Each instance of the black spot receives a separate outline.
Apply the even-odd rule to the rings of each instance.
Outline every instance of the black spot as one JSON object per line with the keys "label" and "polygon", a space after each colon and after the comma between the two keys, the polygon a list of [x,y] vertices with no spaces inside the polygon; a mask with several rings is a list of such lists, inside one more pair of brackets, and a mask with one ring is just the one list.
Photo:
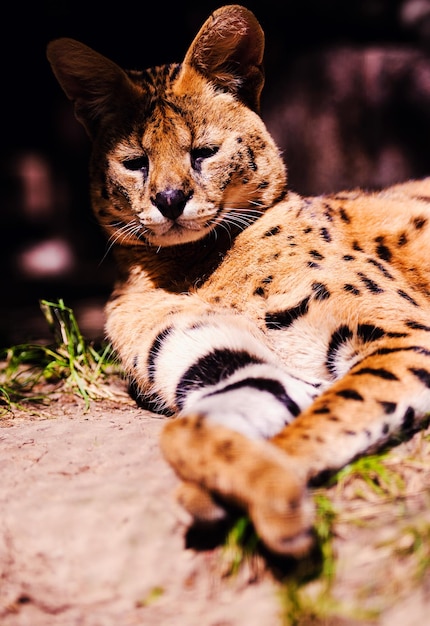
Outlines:
{"label": "black spot", "polygon": [[248,163],[251,170],[253,171],[257,171],[258,167],[255,161],[255,155],[252,149],[248,146],[247,147],[248,159]]}
{"label": "black spot", "polygon": [[390,428],[388,423],[384,423],[382,427],[382,433],[385,435],[389,433]]}
{"label": "black spot", "polygon": [[269,186],[269,182],[265,180],[259,183],[257,188],[260,189],[265,189]]}
{"label": "black spot", "polygon": [[366,261],[370,264],[374,266],[387,278],[391,280],[395,279],[393,275],[385,268],[383,264],[375,260],[375,259],[370,258]]}
{"label": "black spot", "polygon": [[413,219],[412,222],[415,228],[418,230],[422,229],[426,224],[427,223],[427,219],[423,216],[421,216]]}
{"label": "black spot", "polygon": [[268,276],[263,279],[262,278],[262,283],[266,284],[270,284],[272,282],[273,278],[274,277],[270,275]]}
{"label": "black spot", "polygon": [[344,389],[337,392],[336,391],[336,395],[343,398],[348,399],[359,401],[363,401],[364,399],[362,395],[360,393],[353,389]]}
{"label": "black spot", "polygon": [[270,329],[284,328],[290,326],[294,321],[307,313],[310,297],[306,297],[294,307],[287,310],[273,313],[266,313],[265,319],[266,327]]}
{"label": "black spot", "polygon": [[375,341],[386,335],[385,332],[382,328],[369,324],[359,324],[357,328],[357,334],[360,339],[366,342],[370,342]]}
{"label": "black spot", "polygon": [[397,241],[397,245],[400,247],[401,247],[408,243],[408,238],[406,233],[401,233],[403,234],[400,234]]}
{"label": "black spot", "polygon": [[342,344],[353,338],[353,334],[351,330],[347,325],[343,325],[333,332],[328,347],[326,361],[326,366],[328,370],[331,374],[336,374],[336,356],[337,352]]}
{"label": "black spot", "polygon": [[399,380],[397,376],[391,372],[383,368],[376,368],[364,367],[352,373],[352,375],[357,376],[366,375],[370,375],[386,380],[391,380],[395,381]]}
{"label": "black spot", "polygon": [[324,256],[316,250],[312,250],[308,253],[315,259],[320,260],[324,259]]}
{"label": "black spot", "polygon": [[430,326],[427,326],[419,322],[417,322],[412,320],[408,320],[405,322],[408,327],[415,330],[421,330],[425,331],[430,332]]}
{"label": "black spot", "polygon": [[398,295],[399,295],[410,303],[415,306],[419,306],[417,302],[408,294],[402,290],[398,289],[400,290],[397,290]]}
{"label": "black spot", "polygon": [[391,261],[392,257],[392,253],[388,247],[384,242],[384,238],[382,237],[377,237],[374,241],[378,244],[376,248],[376,253],[379,258],[383,260],[388,262]]}
{"label": "black spot", "polygon": [[352,245],[352,246],[354,250],[359,252],[363,252],[363,250],[357,241],[354,241]]}
{"label": "black spot", "polygon": [[162,345],[164,341],[169,335],[173,329],[172,327],[167,327],[156,336],[149,350],[148,355],[147,365],[148,375],[151,382],[155,381],[154,380],[155,374],[155,361],[161,349]]}
{"label": "black spot", "polygon": [[347,261],[351,261],[355,259],[356,258],[352,255],[347,254],[342,257],[343,260]]}
{"label": "black spot", "polygon": [[29,595],[25,594],[20,594],[16,601],[19,604],[27,604],[32,602],[32,598]]}
{"label": "black spot", "polygon": [[333,221],[333,217],[334,211],[332,207],[327,203],[322,204],[325,208],[324,216],[330,221]]}
{"label": "black spot", "polygon": [[307,262],[308,267],[315,269],[319,269],[322,267],[317,263],[313,262],[309,261],[311,262]]}
{"label": "black spot", "polygon": [[331,237],[330,233],[327,228],[324,227],[320,229],[320,234],[323,239],[327,242],[331,242]]}
{"label": "black spot", "polygon": [[[379,403],[382,407],[384,411],[384,413],[388,415],[394,413],[398,405],[394,402],[386,401],[380,401]],[[388,433],[388,429],[387,427],[387,431]]]}
{"label": "black spot", "polygon": [[350,223],[350,219],[347,213],[344,208],[340,207],[339,212],[342,221],[343,221],[346,223]]}
{"label": "black spot", "polygon": [[384,290],[374,281],[359,271],[358,275],[361,280],[368,290],[372,293],[382,293]]}
{"label": "black spot", "polygon": [[287,408],[291,415],[295,417],[300,413],[300,409],[296,402],[287,394],[282,384],[276,380],[264,378],[246,378],[231,384],[219,390],[218,390],[206,395],[209,396],[218,395],[246,387],[269,393],[272,395]]}
{"label": "black spot", "polygon": [[415,412],[413,408],[412,407],[408,407],[405,413],[403,418],[401,427],[402,431],[407,432],[412,430],[414,425],[415,416]]}
{"label": "black spot", "polygon": [[259,286],[254,290],[253,295],[262,296],[264,296],[265,295],[265,291],[263,287]]}
{"label": "black spot", "polygon": [[322,407],[315,409],[314,410],[314,414],[326,414],[330,412],[330,409],[326,406],[322,406]]}
{"label": "black spot", "polygon": [[273,227],[264,233],[265,238],[266,237],[273,236],[281,232],[281,226],[277,226]]}
{"label": "black spot", "polygon": [[233,442],[227,439],[221,441],[216,444],[215,448],[217,456],[221,457],[225,461],[229,463],[233,462],[236,459],[237,455],[234,449]]}
{"label": "black spot", "polygon": [[329,298],[331,294],[327,287],[322,283],[316,282],[314,282],[311,287],[315,294],[315,295],[316,300],[324,300]]}
{"label": "black spot", "polygon": [[427,370],[423,368],[409,368],[409,372],[410,371],[428,388],[430,388],[430,372]]}
{"label": "black spot", "polygon": [[343,287],[344,290],[353,294],[354,295],[360,295],[360,290],[353,285],[349,284],[345,284]]}
{"label": "black spot", "polygon": [[308,233],[312,232],[313,228],[312,230],[312,227],[308,227],[304,229],[303,232],[304,234],[308,234]]}
{"label": "black spot", "polygon": [[176,388],[176,402],[178,407],[182,409],[186,395],[191,391],[206,386],[214,385],[230,376],[239,369],[251,364],[261,364],[263,361],[243,350],[233,350],[226,348],[216,349],[197,360],[182,376]]}

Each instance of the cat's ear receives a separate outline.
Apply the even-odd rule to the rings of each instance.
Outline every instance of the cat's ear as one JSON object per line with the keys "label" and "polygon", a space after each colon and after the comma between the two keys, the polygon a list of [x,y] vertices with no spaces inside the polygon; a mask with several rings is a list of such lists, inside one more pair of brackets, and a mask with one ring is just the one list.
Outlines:
{"label": "cat's ear", "polygon": [[47,56],[57,80],[69,99],[74,103],[76,117],[84,126],[90,137],[94,137],[101,120],[106,121],[115,111],[119,109],[120,103],[130,96],[135,88],[123,70],[113,62],[85,45],[73,39],[67,38],[60,38],[49,43],[47,49]]}
{"label": "cat's ear", "polygon": [[216,10],[203,25],[191,45],[184,60],[184,69],[190,65],[219,87],[234,94],[253,110],[259,110],[261,92],[264,82],[264,73],[262,64],[264,52],[264,33],[259,23],[253,14],[247,9],[238,5],[228,5]]}

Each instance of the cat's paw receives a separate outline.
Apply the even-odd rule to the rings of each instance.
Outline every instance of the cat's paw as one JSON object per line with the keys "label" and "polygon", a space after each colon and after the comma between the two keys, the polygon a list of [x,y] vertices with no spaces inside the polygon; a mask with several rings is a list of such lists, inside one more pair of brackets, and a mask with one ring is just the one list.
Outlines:
{"label": "cat's paw", "polygon": [[239,507],[248,513],[260,538],[269,549],[276,553],[300,557],[311,548],[313,541],[312,527],[314,516],[312,503],[307,494],[304,475],[291,459],[269,442],[251,440],[236,432],[212,423],[203,415],[192,415],[173,420],[166,425],[161,435],[161,447],[166,459],[184,482],[179,491],[181,502],[197,521],[223,516],[223,508],[217,504],[218,500]]}
{"label": "cat's paw", "polygon": [[226,510],[215,501],[211,494],[196,483],[186,482],[181,482],[176,489],[175,496],[177,502],[191,517],[193,521],[199,524],[216,523],[225,520],[227,516]]}

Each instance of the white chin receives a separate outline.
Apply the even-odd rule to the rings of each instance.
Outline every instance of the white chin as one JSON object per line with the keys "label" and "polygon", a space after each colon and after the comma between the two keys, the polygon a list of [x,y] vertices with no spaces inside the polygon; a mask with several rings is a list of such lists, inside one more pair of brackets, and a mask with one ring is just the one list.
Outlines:
{"label": "white chin", "polygon": [[210,229],[195,230],[180,228],[182,227],[174,226],[163,234],[158,235],[156,234],[147,235],[147,239],[152,245],[157,246],[165,247],[179,245],[193,242],[204,238],[210,231]]}

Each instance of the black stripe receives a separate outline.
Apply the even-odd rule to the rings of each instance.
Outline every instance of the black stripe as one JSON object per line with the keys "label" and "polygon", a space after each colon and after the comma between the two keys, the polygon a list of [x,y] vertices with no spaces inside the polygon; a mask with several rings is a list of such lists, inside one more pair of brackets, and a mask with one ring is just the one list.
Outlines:
{"label": "black stripe", "polygon": [[375,341],[379,339],[385,335],[385,331],[381,328],[370,324],[359,324],[357,327],[357,334],[359,338],[366,342],[370,342]]}
{"label": "black stripe", "polygon": [[382,407],[384,411],[385,414],[390,414],[394,413],[397,407],[397,404],[393,402],[385,401],[380,401],[379,403]]}
{"label": "black stripe", "polygon": [[353,285],[349,284],[345,284],[343,287],[344,290],[353,294],[354,295],[360,295],[360,291]]}
{"label": "black stripe", "polygon": [[401,428],[402,430],[407,432],[413,429],[415,417],[415,412],[413,408],[409,406],[405,413],[403,418]]}
{"label": "black stripe", "polygon": [[350,219],[347,213],[344,208],[341,207],[339,210],[340,216],[342,221],[343,221],[346,223],[350,223]]}
{"label": "black stripe", "polygon": [[337,392],[336,391],[336,395],[343,398],[348,399],[359,401],[363,401],[364,399],[361,395],[360,393],[353,389],[344,389]]}
{"label": "black stripe", "polygon": [[306,297],[294,307],[287,310],[271,313],[266,313],[265,319],[266,327],[269,329],[285,328],[291,325],[294,321],[308,312],[308,308],[310,297]]}
{"label": "black stripe", "polygon": [[370,258],[366,261],[370,264],[378,268],[385,277],[391,280],[395,279],[393,275],[387,270],[383,264],[372,258]]}
{"label": "black stripe", "polygon": [[419,306],[417,302],[408,294],[402,290],[398,289],[397,292],[400,296],[415,306]]}
{"label": "black stripe", "polygon": [[313,410],[314,414],[325,414],[330,413],[330,411],[329,407],[325,406],[323,406],[321,407]]}
{"label": "black stripe", "polygon": [[386,261],[390,261],[392,257],[392,253],[388,247],[384,242],[384,238],[382,237],[378,237],[374,240],[377,242],[376,252],[378,257],[382,260]]}
{"label": "black stripe", "polygon": [[412,329],[421,330],[425,331],[430,332],[430,326],[427,326],[419,322],[417,322],[412,320],[408,320],[405,322],[408,327]]}
{"label": "black stripe", "polygon": [[162,330],[155,338],[150,348],[148,353],[147,368],[149,380],[153,383],[155,376],[155,361],[161,349],[162,344],[172,331],[174,329],[170,326]]}
{"label": "black stripe", "polygon": [[324,227],[320,229],[320,234],[323,239],[327,242],[331,242],[331,237],[330,233],[327,228]]}
{"label": "black stripe", "polygon": [[382,293],[384,290],[374,281],[359,271],[358,275],[361,280],[368,290],[372,293]]}
{"label": "black stripe", "polygon": [[355,376],[365,375],[367,374],[386,380],[392,380],[396,381],[399,380],[397,376],[391,372],[383,368],[376,368],[364,367],[359,370],[351,373]]}
{"label": "black stripe", "polygon": [[318,282],[314,282],[311,286],[311,287],[315,294],[315,299],[318,300],[324,300],[329,298],[331,294],[330,293],[329,289],[322,283]]}
{"label": "black stripe", "polygon": [[401,233],[398,238],[397,245],[401,247],[408,243],[408,238],[406,233]]}
{"label": "black stripe", "polygon": [[421,216],[413,219],[412,222],[415,228],[419,230],[423,228],[423,226],[425,226],[427,222],[427,220],[425,217]]}
{"label": "black stripe", "polygon": [[300,413],[300,409],[296,402],[287,394],[282,384],[278,381],[272,379],[260,378],[246,378],[226,386],[222,389],[218,390],[206,395],[210,396],[222,394],[227,392],[246,387],[270,393],[272,395],[288,409],[291,414],[295,417]]}
{"label": "black stripe", "polygon": [[226,379],[239,369],[251,364],[260,364],[264,362],[260,359],[251,355],[246,350],[233,350],[226,348],[216,349],[200,358],[184,373],[179,382],[176,389],[176,402],[178,407],[182,408],[185,397],[190,391],[206,386],[214,385],[219,382]]}
{"label": "black stripe", "polygon": [[273,227],[269,230],[265,232],[263,236],[266,237],[274,236],[275,235],[281,232],[281,226],[277,226]]}
{"label": "black stripe", "polygon": [[351,330],[348,326],[344,325],[338,328],[332,335],[329,344],[327,352],[326,362],[326,366],[329,372],[335,375],[335,364],[336,354],[340,346],[348,340],[352,339],[353,335]]}
{"label": "black stripe", "polygon": [[423,368],[409,368],[409,372],[410,371],[428,388],[430,388],[430,372],[427,370]]}
{"label": "black stripe", "polygon": [[381,348],[377,350],[368,356],[379,355],[384,355],[391,354],[397,352],[408,351],[412,351],[420,354],[424,356],[430,356],[430,350],[420,346],[404,346],[406,347],[390,348]]}

